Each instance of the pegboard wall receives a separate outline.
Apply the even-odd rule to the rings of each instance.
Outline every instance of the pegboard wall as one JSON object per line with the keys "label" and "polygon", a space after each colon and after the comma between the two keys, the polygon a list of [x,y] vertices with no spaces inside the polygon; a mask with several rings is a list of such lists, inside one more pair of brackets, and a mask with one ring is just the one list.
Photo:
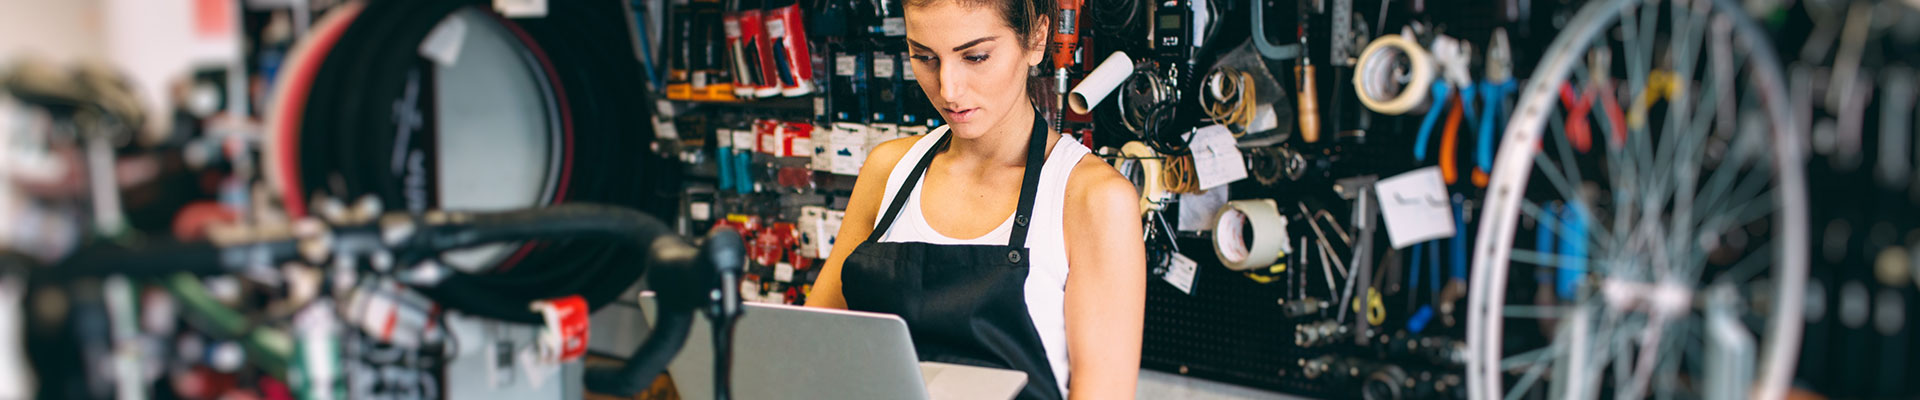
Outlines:
{"label": "pegboard wall", "polygon": [[[1250,178],[1227,185],[1230,199],[1274,199],[1287,219],[1295,251],[1283,260],[1290,267],[1277,281],[1262,284],[1222,265],[1213,251],[1212,233],[1181,233],[1177,243],[1181,253],[1199,265],[1189,294],[1157,276],[1149,280],[1142,364],[1146,368],[1234,384],[1318,398],[1361,398],[1365,380],[1324,375],[1310,378],[1303,367],[1308,361],[1334,355],[1394,364],[1412,376],[1426,375],[1437,383],[1442,375],[1461,372],[1461,365],[1437,363],[1429,357],[1390,350],[1408,338],[1464,338],[1465,324],[1458,321],[1445,322],[1439,317],[1420,335],[1407,335],[1406,322],[1415,304],[1423,304],[1434,290],[1423,283],[1408,286],[1414,249],[1392,250],[1383,228],[1375,231],[1373,254],[1377,286],[1388,306],[1388,321],[1373,329],[1378,338],[1365,347],[1346,344],[1302,347],[1295,342],[1299,324],[1334,319],[1333,310],[1298,318],[1287,318],[1282,303],[1309,297],[1335,302],[1341,296],[1328,290],[1317,251],[1299,249],[1298,240],[1314,236],[1299,208],[1327,212],[1352,231],[1354,201],[1342,198],[1333,187],[1338,179],[1371,176],[1382,179],[1429,165],[1411,157],[1421,116],[1385,116],[1365,110],[1354,98],[1351,76],[1328,65],[1328,13],[1309,15],[1307,34],[1308,53],[1318,67],[1322,140],[1313,144],[1294,136],[1278,146],[1302,153],[1311,163],[1307,177],[1267,186]],[[1524,78],[1552,38],[1554,15],[1564,8],[1557,3],[1536,2],[1528,18],[1516,23],[1492,14],[1496,1],[1430,6],[1427,12],[1414,13],[1405,2],[1392,2],[1381,26],[1379,2],[1355,1],[1352,7],[1375,37],[1382,34],[1376,25],[1393,34],[1416,22],[1477,45],[1487,43],[1495,28],[1505,27],[1511,35],[1515,77]],[[1226,4],[1228,18],[1204,58],[1222,53],[1247,40],[1246,3]],[[1293,3],[1266,2],[1269,40],[1275,43],[1297,43],[1298,15]],[[1131,138],[1123,129],[1109,130],[1112,110],[1096,115],[1096,138],[1102,145],[1117,146]],[[1267,61],[1267,67],[1292,96],[1296,94],[1295,61]],[[1430,243],[1419,258],[1451,256],[1450,238]],[[1335,240],[1333,256],[1351,262],[1354,249]],[[1464,181],[1454,191],[1478,201],[1477,189]],[[1165,215],[1171,225],[1178,226],[1177,205],[1169,205]],[[1472,238],[1475,221],[1468,221],[1463,237]],[[1472,145],[1470,135],[1462,135],[1461,148]],[[1336,134],[1354,130],[1365,132],[1358,136]]]}

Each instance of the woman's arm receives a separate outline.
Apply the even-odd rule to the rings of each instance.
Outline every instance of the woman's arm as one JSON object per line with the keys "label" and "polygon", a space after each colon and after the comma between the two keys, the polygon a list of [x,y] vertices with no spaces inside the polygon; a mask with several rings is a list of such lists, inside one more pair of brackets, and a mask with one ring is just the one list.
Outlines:
{"label": "woman's arm", "polygon": [[892,169],[921,136],[888,140],[877,146],[871,151],[860,172],[839,231],[836,236],[834,248],[808,294],[805,302],[805,306],[843,309],[847,308],[841,285],[841,269],[845,259],[859,244],[864,242],[872,231],[879,212],[885,205],[881,204]]}
{"label": "woman's arm", "polygon": [[1070,399],[1131,399],[1136,393],[1143,329],[1146,278],[1144,245],[1137,192],[1130,182],[1097,157],[1087,156],[1077,165],[1068,185],[1064,226],[1069,266],[1065,299],[1065,316],[1070,366],[1069,389]]}

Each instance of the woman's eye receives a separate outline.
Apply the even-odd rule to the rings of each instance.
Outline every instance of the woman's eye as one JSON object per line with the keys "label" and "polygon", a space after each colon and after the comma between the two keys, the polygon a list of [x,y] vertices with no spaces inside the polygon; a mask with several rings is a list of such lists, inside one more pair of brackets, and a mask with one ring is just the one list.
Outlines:
{"label": "woman's eye", "polygon": [[969,55],[964,57],[967,61],[975,63],[983,62],[988,59],[988,55],[984,54],[977,54],[975,55]]}
{"label": "woman's eye", "polygon": [[932,62],[936,60],[934,57],[926,55],[911,55],[909,58],[913,60],[924,62]]}

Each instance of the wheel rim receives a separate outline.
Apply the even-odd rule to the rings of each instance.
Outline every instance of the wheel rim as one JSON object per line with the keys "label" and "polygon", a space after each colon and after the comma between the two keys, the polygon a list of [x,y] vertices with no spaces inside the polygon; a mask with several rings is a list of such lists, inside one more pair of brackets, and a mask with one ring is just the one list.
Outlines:
{"label": "wheel rim", "polygon": [[[1527,83],[1500,145],[1479,229],[1470,284],[1468,342],[1469,346],[1468,387],[1471,397],[1479,399],[1501,398],[1510,388],[1502,382],[1508,366],[1521,357],[1504,358],[1505,320],[1517,310],[1509,308],[1507,292],[1512,261],[1521,260],[1523,264],[1556,264],[1566,258],[1549,251],[1518,249],[1514,246],[1523,220],[1533,223],[1536,230],[1561,231],[1569,230],[1561,223],[1578,221],[1613,239],[1597,238],[1591,260],[1581,259],[1594,265],[1591,273],[1581,273],[1581,280],[1593,281],[1582,286],[1578,299],[1567,308],[1537,310],[1552,316],[1557,334],[1550,340],[1562,350],[1537,356],[1551,359],[1537,365],[1557,365],[1551,388],[1557,397],[1593,397],[1598,394],[1600,371],[1613,369],[1616,381],[1630,367],[1607,366],[1609,356],[1594,360],[1584,349],[1609,329],[1617,329],[1615,316],[1633,314],[1637,311],[1623,308],[1617,294],[1609,304],[1608,292],[1632,292],[1630,284],[1640,281],[1644,293],[1660,293],[1662,287],[1673,289],[1664,293],[1689,295],[1683,301],[1708,310],[1704,312],[1681,310],[1677,313],[1670,306],[1664,311],[1640,313],[1660,316],[1644,319],[1655,325],[1673,323],[1677,331],[1663,332],[1658,326],[1651,330],[1653,339],[1675,335],[1686,337],[1695,335],[1674,332],[1715,329],[1724,334],[1729,325],[1704,323],[1708,320],[1725,321],[1724,314],[1717,319],[1705,315],[1736,308],[1727,289],[1711,297],[1699,286],[1714,268],[1703,262],[1698,268],[1692,268],[1686,260],[1698,258],[1693,252],[1693,241],[1672,238],[1691,238],[1697,228],[1715,228],[1703,231],[1739,230],[1745,225],[1738,219],[1717,223],[1695,220],[1695,206],[1733,202],[1740,192],[1697,191],[1699,183],[1716,184],[1732,179],[1713,176],[1713,172],[1723,169],[1734,171],[1725,176],[1742,176],[1743,161],[1770,167],[1766,172],[1747,172],[1748,176],[1759,175],[1769,178],[1761,187],[1771,186],[1771,191],[1758,194],[1774,204],[1759,209],[1761,224],[1774,227],[1766,232],[1772,238],[1768,246],[1745,247],[1748,253],[1732,266],[1719,271],[1714,277],[1738,276],[1734,273],[1772,265],[1771,274],[1765,281],[1769,290],[1761,290],[1770,305],[1796,305],[1802,303],[1807,269],[1807,214],[1803,166],[1802,134],[1791,121],[1784,81],[1777,58],[1758,27],[1739,13],[1740,8],[1729,1],[1668,3],[1637,0],[1613,0],[1589,4],[1573,18],[1544,54],[1548,55]],[[1536,175],[1535,167],[1546,171],[1557,169],[1551,160],[1552,156],[1569,155],[1564,127],[1555,120],[1562,117],[1561,87],[1571,77],[1595,82],[1607,79],[1592,79],[1593,72],[1583,64],[1596,39],[1610,39],[1599,45],[1609,49],[1620,43],[1625,50],[1629,88],[1644,88],[1652,65],[1656,42],[1665,42],[1681,36],[1699,41],[1693,48],[1704,61],[1682,61],[1679,83],[1684,85],[1682,98],[1716,96],[1722,89],[1744,91],[1745,95],[1733,96],[1734,113],[1724,118],[1717,105],[1702,120],[1719,120],[1700,125],[1692,118],[1694,101],[1668,101],[1668,105],[1685,103],[1688,107],[1668,107],[1684,122],[1684,126],[1669,119],[1661,124],[1675,129],[1664,129],[1659,139],[1663,146],[1662,152],[1646,151],[1650,163],[1624,156],[1636,149],[1652,149],[1654,139],[1649,132],[1655,124],[1648,121],[1639,128],[1630,128],[1617,153],[1614,145],[1607,145],[1608,168],[1603,172],[1616,184],[1625,179],[1628,185],[1613,185],[1631,189],[1654,188],[1671,183],[1669,191],[1645,190],[1649,193],[1666,193],[1652,196],[1630,194],[1622,195],[1617,187],[1613,206],[1625,210],[1603,209],[1604,201],[1583,201],[1591,197],[1581,186],[1588,183],[1578,175],[1581,166],[1571,162],[1566,165],[1573,172],[1560,176],[1540,172],[1568,202],[1533,204],[1529,197],[1528,180]],[[1764,340],[1758,347],[1760,367],[1752,376],[1751,393],[1760,398],[1778,398],[1784,395],[1787,383],[1790,379],[1799,341],[1802,307],[1774,306],[1772,312],[1764,313],[1764,324],[1751,324]],[[1737,133],[1718,163],[1721,168],[1707,171],[1690,171],[1697,161],[1673,156],[1686,153],[1674,149],[1685,148],[1697,151],[1713,134],[1708,129],[1693,129],[1693,126],[1706,126]],[[1650,375],[1651,368],[1640,368],[1626,375],[1638,385],[1624,386],[1623,396],[1649,388],[1648,379],[1636,375]],[[1542,368],[1534,367],[1514,383],[1515,393],[1522,393],[1543,378]],[[1643,361],[1657,354],[1660,344],[1655,344],[1624,365],[1654,366],[1652,362]],[[1606,141],[1608,121],[1593,122],[1589,139],[1596,143]],[[1623,34],[1629,30],[1656,34],[1656,26],[1689,33],[1685,35],[1671,33],[1667,36]],[[1737,63],[1730,77],[1711,64],[1723,60]],[[1659,175],[1670,170],[1693,173],[1691,180],[1683,172],[1661,184],[1647,183],[1664,181]],[[1686,20],[1653,21],[1665,13],[1687,16]],[[1689,49],[1683,41],[1672,41],[1663,56],[1675,49]],[[1652,200],[1655,205],[1644,210],[1633,210],[1633,206],[1642,200]],[[1704,220],[1719,218],[1716,210],[1708,209],[1697,217]],[[1673,212],[1657,201],[1669,197],[1686,201],[1672,201]],[[1623,33],[1618,41],[1602,34],[1613,33],[1616,27]],[[1648,222],[1668,218],[1684,221],[1680,224]],[[1746,78],[1733,86],[1722,84],[1728,78]],[[1677,368],[1677,361],[1663,361],[1662,369]],[[1758,106],[1748,110],[1744,103],[1750,99],[1757,99]],[[1657,279],[1633,279],[1636,274],[1662,276]],[[1695,81],[1694,69],[1704,69],[1709,72]],[[1597,105],[1592,112],[1600,120],[1607,119]],[[1757,151],[1754,158],[1742,159],[1743,151]],[[1635,170],[1659,165],[1662,161],[1668,169]],[[1693,87],[1714,87],[1713,91],[1695,91]],[[1614,211],[1616,218],[1594,218]],[[1589,373],[1582,365],[1600,364]],[[1729,247],[1702,243],[1701,248]],[[1714,195],[1711,201],[1701,201],[1703,195]],[[1741,208],[1739,213],[1722,213],[1738,215],[1747,213],[1749,209]],[[1669,263],[1657,259],[1677,259],[1682,261]],[[1644,107],[1630,114],[1644,115]],[[1709,376],[1722,371],[1689,371],[1704,372]],[[1628,97],[1635,97],[1639,91],[1628,91]],[[1635,103],[1628,98],[1622,98],[1620,103]],[[1556,220],[1555,215],[1566,215],[1572,217]],[[1596,322],[1595,318],[1608,318],[1606,323]],[[1671,243],[1675,251],[1661,247]],[[1637,219],[1636,212],[1650,217]],[[1708,302],[1708,298],[1721,298],[1716,302]],[[1759,140],[1758,144],[1742,142]]]}

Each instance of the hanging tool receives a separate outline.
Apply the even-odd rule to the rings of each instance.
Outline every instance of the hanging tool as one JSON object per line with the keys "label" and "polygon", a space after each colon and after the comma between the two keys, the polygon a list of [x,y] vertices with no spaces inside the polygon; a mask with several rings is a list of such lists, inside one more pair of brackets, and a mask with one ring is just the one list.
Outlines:
{"label": "hanging tool", "polygon": [[1477,150],[1475,154],[1476,167],[1471,176],[1475,187],[1485,188],[1488,183],[1493,160],[1496,127],[1504,121],[1507,96],[1517,88],[1511,76],[1511,56],[1506,31],[1497,27],[1488,50],[1487,71],[1484,81],[1480,83],[1478,92],[1483,96],[1482,112],[1478,126],[1479,132],[1476,142]]}
{"label": "hanging tool", "polygon": [[1317,100],[1317,92],[1315,80],[1315,67],[1311,64],[1310,57],[1302,56],[1300,65],[1295,67],[1299,88],[1297,95],[1298,106],[1297,110],[1301,132],[1301,137],[1308,143],[1318,142],[1320,125]]}
{"label": "hanging tool", "polygon": [[1052,56],[1056,82],[1056,112],[1052,128],[1057,132],[1062,132],[1067,109],[1066,96],[1069,90],[1069,70],[1075,63],[1079,45],[1078,18],[1082,4],[1082,0],[1060,0],[1058,11],[1055,15],[1057,29],[1051,37],[1054,47]]}
{"label": "hanging tool", "polygon": [[1285,61],[1300,57],[1305,51],[1304,43],[1297,44],[1277,45],[1268,40],[1266,33],[1264,12],[1265,6],[1263,0],[1250,0],[1250,13],[1252,34],[1252,40],[1258,53],[1265,59],[1276,61]]}
{"label": "hanging tool", "polygon": [[1457,92],[1455,105],[1448,110],[1446,124],[1444,128],[1439,158],[1440,166],[1444,182],[1450,185],[1458,182],[1458,131],[1462,118],[1462,111],[1469,115],[1473,114],[1474,85],[1468,72],[1470,64],[1471,50],[1470,44],[1443,35],[1436,39],[1433,47],[1435,56],[1442,69],[1443,76]]}
{"label": "hanging tool", "polygon": [[1556,282],[1556,291],[1563,300],[1572,300],[1575,296],[1575,290],[1586,275],[1588,247],[1587,222],[1583,216],[1583,207],[1579,201],[1569,201],[1561,211],[1559,220],[1566,234],[1560,238],[1559,247],[1563,255],[1556,260],[1558,275]]}
{"label": "hanging tool", "polygon": [[1663,70],[1656,70],[1650,72],[1647,78],[1646,87],[1636,95],[1627,116],[1629,125],[1632,129],[1644,129],[1647,122],[1647,114],[1653,103],[1676,97],[1682,88],[1677,79],[1671,71]]}
{"label": "hanging tool", "polygon": [[1447,112],[1446,126],[1444,127],[1439,157],[1440,168],[1444,182],[1449,185],[1456,183],[1459,175],[1458,170],[1457,152],[1458,146],[1458,130],[1462,117],[1463,103],[1467,103],[1470,96],[1469,91],[1463,90],[1457,101]]}
{"label": "hanging tool", "polygon": [[1415,144],[1413,149],[1416,161],[1424,162],[1427,157],[1427,150],[1432,131],[1442,113],[1444,108],[1449,102],[1452,87],[1444,79],[1432,83],[1433,100],[1423,120],[1417,135]]}
{"label": "hanging tool", "polygon": [[1590,151],[1592,143],[1588,116],[1593,105],[1592,92],[1587,96],[1581,96],[1573,88],[1571,83],[1562,83],[1560,90],[1560,99],[1566,111],[1565,131],[1566,139],[1575,150],[1583,154]]}
{"label": "hanging tool", "polygon": [[1320,135],[1320,116],[1318,112],[1318,98],[1316,84],[1317,75],[1310,56],[1306,51],[1308,36],[1304,33],[1308,31],[1309,2],[1300,2],[1301,8],[1299,26],[1299,46],[1304,50],[1300,53],[1299,62],[1295,69],[1296,80],[1298,85],[1297,96],[1298,106],[1297,115],[1299,119],[1300,135],[1306,143],[1315,143],[1319,141]]}
{"label": "hanging tool", "polygon": [[1455,227],[1455,236],[1449,239],[1448,281],[1440,291],[1438,304],[1444,326],[1453,326],[1456,321],[1454,315],[1458,301],[1466,295],[1468,236],[1466,219],[1468,206],[1463,195],[1455,194],[1451,197]]}

